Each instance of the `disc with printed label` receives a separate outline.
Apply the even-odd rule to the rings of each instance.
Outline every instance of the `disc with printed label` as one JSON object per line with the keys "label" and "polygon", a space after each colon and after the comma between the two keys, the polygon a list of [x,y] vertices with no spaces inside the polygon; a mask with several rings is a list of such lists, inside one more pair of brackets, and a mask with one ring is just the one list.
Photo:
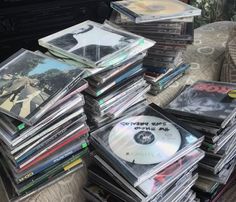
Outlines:
{"label": "disc with printed label", "polygon": [[111,149],[117,156],[126,161],[137,164],[156,164],[166,160],[173,156],[179,149],[181,145],[181,135],[177,128],[171,123],[163,119],[157,117],[151,116],[136,116],[127,118],[117,123],[110,133],[108,142]]}
{"label": "disc with printed label", "polygon": [[158,14],[159,16],[168,15],[172,15],[180,13],[185,11],[185,9],[186,9],[184,5],[177,2],[178,1],[166,0],[160,0],[162,1],[152,0],[146,1],[140,0],[136,0],[134,1],[129,1],[126,6],[131,10],[142,15],[149,15]]}

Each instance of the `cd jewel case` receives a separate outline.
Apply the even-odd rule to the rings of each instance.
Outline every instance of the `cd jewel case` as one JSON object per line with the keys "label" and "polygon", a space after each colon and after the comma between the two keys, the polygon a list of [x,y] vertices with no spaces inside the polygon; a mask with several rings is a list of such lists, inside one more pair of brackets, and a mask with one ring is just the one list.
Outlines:
{"label": "cd jewel case", "polygon": [[[198,149],[193,151],[166,168],[162,171],[156,174],[135,188],[133,187],[121,176],[99,156],[95,154],[94,159],[95,162],[100,168],[103,172],[100,172],[102,177],[106,177],[106,174],[104,174],[104,170],[112,179],[116,179],[116,182],[127,191],[131,195],[138,201],[149,201],[153,198],[160,193],[162,193],[172,184],[183,175],[185,175],[191,170],[195,170],[197,166],[196,165],[204,156],[204,152]],[[94,170],[95,173],[99,172],[99,168],[92,166],[89,169],[89,171]],[[95,179],[90,179],[93,180]]]}
{"label": "cd jewel case", "polygon": [[112,2],[111,5],[112,8],[122,14],[126,16],[130,19],[136,23],[140,23],[158,21],[166,20],[185,17],[190,17],[197,16],[201,14],[201,10],[197,8],[191,6],[180,1],[174,0],[123,0],[125,1],[120,1]]}
{"label": "cd jewel case", "polygon": [[95,147],[100,155],[108,162],[119,170],[121,175],[122,175],[135,187],[162,170],[200,145],[203,139],[202,135],[191,129],[187,129],[170,115],[154,104],[152,104],[144,109],[141,113],[124,118],[121,118],[91,133],[91,142]]}
{"label": "cd jewel case", "polygon": [[108,59],[111,60],[111,58],[122,52],[143,42],[143,38],[139,36],[119,30],[107,25],[103,25],[90,21],[86,21],[79,24],[38,40],[40,45],[73,58],[78,61],[89,65],[95,67],[99,65],[99,63],[103,62]]}
{"label": "cd jewel case", "polygon": [[177,116],[188,117],[192,116],[192,120],[193,119],[216,123],[219,125],[229,116],[236,106],[236,100],[229,97],[227,93],[231,90],[236,88],[236,85],[232,83],[227,83],[207,81],[198,81],[191,86],[187,88],[177,96],[177,98],[172,101],[167,107],[169,111]]}
{"label": "cd jewel case", "polygon": [[12,57],[0,64],[0,111],[29,125],[33,125],[55,102],[57,100],[64,96],[78,81],[83,71],[78,68],[48,57],[44,55],[35,53],[27,50],[22,49],[12,56]]}

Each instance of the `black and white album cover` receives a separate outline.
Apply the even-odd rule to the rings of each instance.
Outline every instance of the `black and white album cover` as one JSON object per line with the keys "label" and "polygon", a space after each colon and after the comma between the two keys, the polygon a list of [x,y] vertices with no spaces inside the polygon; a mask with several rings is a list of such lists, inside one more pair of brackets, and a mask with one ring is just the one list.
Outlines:
{"label": "black and white album cover", "polygon": [[5,113],[30,125],[32,124],[30,119],[40,111],[41,107],[54,97],[54,95],[60,92],[82,74],[82,70],[78,68],[40,54],[35,53],[27,50],[22,49],[16,53],[8,60],[0,64],[0,111]]}
{"label": "black and white album cover", "polygon": [[121,31],[114,29],[110,26],[103,25],[90,21],[86,21],[79,24],[46,37],[39,40],[39,44],[55,51],[61,52],[66,55],[74,57],[82,62],[86,61],[91,63],[96,63],[102,60],[107,56],[115,53],[130,46],[132,44],[138,41],[140,37]]}

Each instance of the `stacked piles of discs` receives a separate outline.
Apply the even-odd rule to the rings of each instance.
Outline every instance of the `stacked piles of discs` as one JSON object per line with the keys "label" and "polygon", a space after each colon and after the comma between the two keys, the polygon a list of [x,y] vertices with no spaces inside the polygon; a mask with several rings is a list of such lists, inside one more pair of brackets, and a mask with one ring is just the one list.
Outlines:
{"label": "stacked piles of discs", "polygon": [[150,85],[144,80],[143,75],[144,71],[142,65],[143,55],[135,56],[135,57],[114,69],[106,71],[88,78],[89,87],[86,91],[85,98],[86,104],[86,108],[89,120],[95,128],[100,127],[105,124],[118,117],[122,114],[123,115],[126,110],[131,111],[143,104],[146,100],[145,94],[150,90]]}
{"label": "stacked piles of discs", "polygon": [[193,16],[201,15],[201,10],[195,8],[180,1],[172,0],[145,0],[147,1],[139,0],[123,0],[125,1],[112,2],[111,5],[113,9],[117,11],[111,19],[119,26],[129,31],[151,39],[156,41],[156,45],[149,50],[147,56],[144,61],[144,65],[146,69],[145,78],[152,86],[150,92],[151,94],[156,95],[184,74],[190,65],[185,63],[183,57],[184,50],[186,49],[187,45],[192,43],[194,38],[194,33]]}
{"label": "stacked piles of discs", "polygon": [[228,180],[232,178],[231,175],[235,168],[236,146],[235,148],[236,137],[235,114],[236,101],[234,97],[234,91],[236,85],[231,83],[227,83],[203,81],[198,81],[191,86],[187,86],[167,107],[169,111],[179,118],[183,122],[185,122],[194,128],[200,131],[206,136],[202,146],[206,153],[205,158],[200,163],[199,173],[200,178],[196,185],[200,198],[208,197],[211,201],[218,193],[222,193],[221,189],[224,187],[224,184],[229,184]]}
{"label": "stacked piles of discs", "polygon": [[2,155],[0,161],[1,178],[4,183],[9,199],[21,197],[31,193],[36,190],[39,190],[57,180],[82,167],[83,163],[81,158],[88,154],[88,143],[87,138],[89,129],[86,123],[86,117],[83,110],[84,100],[83,96],[79,93],[89,86],[86,81],[81,78],[83,71],[75,67],[48,57],[38,52],[33,52],[22,49],[1,64],[0,77],[0,137],[1,141],[0,148]]}
{"label": "stacked piles of discs", "polygon": [[90,140],[95,149],[93,156],[93,160],[94,164],[89,167],[88,175],[89,177],[88,183],[84,190],[89,199],[96,197],[96,190],[102,189],[113,197],[123,201],[180,201],[191,196],[194,197],[194,193],[191,190],[198,176],[196,172],[197,164],[204,156],[204,152],[198,148],[201,144],[204,136],[193,130],[185,128],[166,112],[154,104],[150,104],[138,109],[126,115],[125,117],[119,118],[112,122],[91,133]]}
{"label": "stacked piles of discs", "polygon": [[98,127],[111,120],[118,117],[126,110],[134,105],[142,103],[146,100],[144,96],[150,89],[150,85],[146,83],[143,77],[144,71],[142,67],[142,62],[147,50],[155,44],[155,42],[134,34],[116,29],[109,23],[100,24],[90,21],[86,21],[82,23],[56,33],[39,40],[39,44],[47,48],[51,54],[67,62],[80,66],[82,65],[87,72],[85,75],[89,84],[89,86],[85,94],[86,106],[87,114],[92,125]]}

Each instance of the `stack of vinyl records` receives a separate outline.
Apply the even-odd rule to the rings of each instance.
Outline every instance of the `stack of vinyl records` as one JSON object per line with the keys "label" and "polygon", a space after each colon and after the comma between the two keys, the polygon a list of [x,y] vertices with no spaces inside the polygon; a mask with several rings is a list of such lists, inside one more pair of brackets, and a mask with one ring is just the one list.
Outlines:
{"label": "stack of vinyl records", "polygon": [[102,190],[112,198],[117,198],[121,201],[183,201],[184,199],[195,198],[195,194],[191,189],[195,182],[198,176],[196,172],[197,164],[204,156],[204,152],[199,148],[203,140],[203,136],[194,130],[185,127],[169,114],[154,104],[139,107],[139,108],[123,116],[91,133],[90,140],[95,149],[93,156],[94,163],[90,167],[88,173],[89,178],[87,186],[84,189],[85,193],[88,198],[98,198],[96,190]]}
{"label": "stack of vinyl records", "polygon": [[122,1],[111,2],[112,8],[117,11],[111,18],[116,24],[129,31],[151,39],[156,41],[156,45],[149,50],[147,56],[144,61],[144,65],[146,70],[145,77],[148,82],[152,85],[150,92],[151,94],[156,95],[184,74],[190,65],[185,63],[183,57],[184,51],[187,47],[187,45],[192,43],[194,38],[194,33],[193,16],[201,15],[201,10],[195,8],[180,1],[174,0],[126,0]]}
{"label": "stack of vinyl records", "polygon": [[186,86],[174,100],[167,106],[168,110],[176,116],[183,122],[203,133],[206,137],[201,148],[205,150],[206,154],[205,158],[200,163],[199,174],[200,178],[196,186],[199,191],[199,196],[208,196],[210,200],[220,192],[222,186],[228,183],[228,180],[234,177],[230,177],[235,169],[236,146],[235,148],[236,136],[235,118],[236,112],[235,108],[236,106],[235,93],[236,85],[232,83],[228,83],[204,81],[199,81],[190,86]]}
{"label": "stack of vinyl records", "polygon": [[61,178],[79,169],[83,166],[82,158],[89,153],[87,148],[88,144],[87,140],[89,129],[86,123],[86,117],[83,110],[84,100],[83,95],[79,93],[89,86],[87,82],[81,78],[83,72],[78,68],[56,60],[49,57],[39,52],[32,52],[27,50],[21,49],[1,64],[0,75],[0,149],[1,153],[0,162],[1,177],[10,200],[16,198],[25,196],[39,190]]}
{"label": "stack of vinyl records", "polygon": [[108,22],[100,24],[91,21],[87,21],[56,33],[39,40],[39,44],[49,49],[50,54],[69,63],[82,68],[87,72],[84,74],[90,86],[85,91],[86,108],[89,119],[92,125],[99,127],[108,121],[116,118],[129,108],[141,102],[146,101],[144,96],[150,89],[150,85],[146,83],[143,77],[144,71],[142,67],[142,61],[146,54],[147,50],[155,44],[155,42],[134,34],[125,31],[119,30],[114,27]]}

